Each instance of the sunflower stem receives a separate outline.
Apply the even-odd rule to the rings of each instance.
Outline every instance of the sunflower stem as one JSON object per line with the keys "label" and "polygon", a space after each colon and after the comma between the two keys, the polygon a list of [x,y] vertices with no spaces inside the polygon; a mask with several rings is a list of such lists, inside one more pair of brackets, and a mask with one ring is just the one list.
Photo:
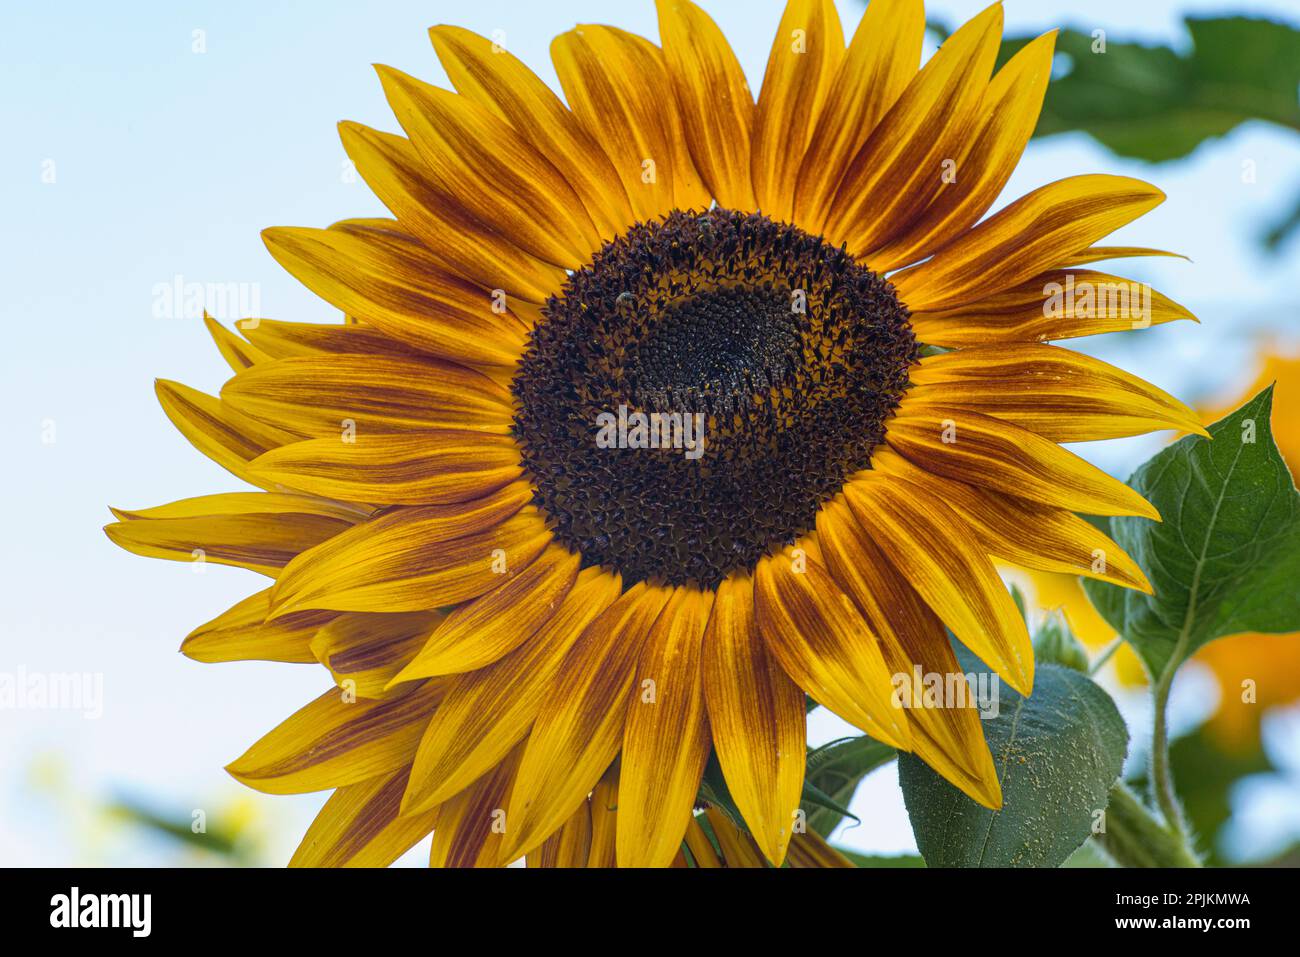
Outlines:
{"label": "sunflower stem", "polygon": [[1126,867],[1168,867],[1185,868],[1200,867],[1201,863],[1182,835],[1174,832],[1156,818],[1136,794],[1120,781],[1110,791],[1104,830],[1095,835],[1096,842],[1116,864]]}
{"label": "sunflower stem", "polygon": [[1154,717],[1150,761],[1151,792],[1155,802],[1162,812],[1168,829],[1186,843],[1188,831],[1174,785],[1169,753],[1168,704],[1175,674],[1181,662],[1185,645],[1185,635],[1181,635],[1172,655],[1152,687]]}

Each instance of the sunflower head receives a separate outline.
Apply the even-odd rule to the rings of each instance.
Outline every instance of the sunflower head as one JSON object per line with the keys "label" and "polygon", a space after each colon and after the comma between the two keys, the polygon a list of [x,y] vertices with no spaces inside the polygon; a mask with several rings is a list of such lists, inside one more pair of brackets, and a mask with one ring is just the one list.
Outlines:
{"label": "sunflower head", "polygon": [[[557,538],[588,561],[622,573],[628,582],[643,580],[714,587],[730,573],[752,570],[762,556],[812,530],[819,504],[836,494],[850,475],[866,468],[908,383],[918,349],[904,309],[886,281],[819,239],[763,216],[715,209],[701,213],[673,211],[653,223],[636,226],[605,247],[549,300],[512,384],[519,408],[515,430],[538,505],[551,519]],[[601,441],[600,431],[617,426],[620,432]]]}
{"label": "sunflower head", "polygon": [[[1138,566],[1080,514],[1157,516],[1141,497],[1057,444],[1198,425],[1180,402],[1124,372],[1047,342],[1152,325],[1187,315],[1176,303],[1146,289],[1140,315],[1104,308],[1075,290],[1129,286],[1085,265],[1154,251],[1094,245],[1161,201],[1159,190],[1129,178],[1085,175],[1046,185],[988,217],[1034,127],[1051,68],[1054,35],[1039,37],[994,73],[1003,15],[996,4],[956,32],[921,66],[924,14],[919,0],[874,0],[847,41],[832,0],[790,0],[756,100],[718,26],[693,2],[660,0],[658,44],[611,27],[579,26],[551,45],[563,99],[500,45],[454,26],[430,31],[454,91],[381,67],[380,78],[403,135],[343,123],[343,146],[392,217],[265,232],[273,257],[346,318],[332,325],[246,320],[238,332],[209,326],[235,374],[217,397],[161,382],[164,411],[195,446],[257,489],[118,514],[109,537],[141,555],[232,564],[268,576],[272,584],[194,632],[183,649],[201,661],[261,659],[325,664],[335,684],[231,763],[234,777],[270,794],[334,790],[293,861],[299,864],[387,864],[432,831],[435,865],[576,864],[844,863],[801,828],[807,695],[878,740],[917,754],[976,802],[999,807],[999,784],[972,697],[932,703],[897,693],[900,675],[960,676],[951,634],[1021,693],[1032,689],[1030,638],[992,560],[1150,589]],[[715,755],[740,818],[731,822],[698,798],[709,755]]]}

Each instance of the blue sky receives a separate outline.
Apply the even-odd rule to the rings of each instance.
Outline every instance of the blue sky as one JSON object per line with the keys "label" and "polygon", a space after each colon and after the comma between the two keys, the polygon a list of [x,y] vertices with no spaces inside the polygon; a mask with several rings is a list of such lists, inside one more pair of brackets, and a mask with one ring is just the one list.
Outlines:
{"label": "blue sky", "polygon": [[[229,475],[191,450],[166,421],[153,398],[152,379],[165,376],[214,392],[227,375],[199,321],[154,317],[156,288],[175,280],[256,285],[263,314],[285,320],[330,319],[333,314],[274,265],[258,237],[266,225],[314,225],[383,210],[361,182],[348,182],[334,124],[344,118],[395,130],[370,63],[382,62],[445,85],[425,28],[450,21],[486,34],[503,29],[509,47],[554,85],[547,52],[551,36],[579,22],[608,22],[655,37],[653,3],[564,0],[543,4],[499,2],[245,2],[23,4],[8,12],[0,46],[7,147],[0,158],[5,227],[0,239],[4,276],[3,424],[7,454],[0,484],[10,505],[0,579],[6,613],[0,621],[0,668],[103,674],[105,715],[96,721],[68,712],[0,712],[0,760],[9,770],[60,759],[75,803],[53,808],[23,775],[7,774],[0,786],[0,860],[13,863],[156,862],[163,848],[86,846],[78,803],[127,791],[176,809],[223,807],[243,792],[220,768],[264,732],[323,688],[322,673],[312,667],[194,664],[175,651],[186,632],[263,585],[248,572],[144,561],[118,550],[100,533],[109,504],[140,507],[239,486]],[[1114,238],[1184,251],[1194,262],[1138,262],[1126,271],[1194,309],[1204,324],[1157,328],[1125,347],[1125,366],[1192,400],[1245,380],[1258,334],[1300,335],[1300,249],[1263,259],[1254,238],[1300,189],[1300,135],[1250,124],[1178,164],[1156,167],[1116,160],[1081,136],[1035,143],[1008,189],[1007,198],[1063,176],[1096,171],[1142,176],[1165,189],[1170,201]],[[1186,42],[1179,20],[1184,12],[1248,11],[1296,17],[1295,0],[1236,2],[1008,0],[1007,29],[1106,28],[1113,38]],[[756,90],[781,8],[776,0],[704,0],[736,48]],[[908,850],[912,841],[893,779],[877,775],[858,798],[862,824],[844,840],[863,849]],[[275,860],[284,860],[323,796],[256,799],[277,831]],[[1158,437],[1099,448],[1096,459],[1121,474],[1164,441]],[[970,17],[982,2],[931,2],[931,15],[951,23]],[[1255,162],[1257,182],[1241,182],[1242,161]],[[860,6],[843,2],[845,26],[855,25]]]}

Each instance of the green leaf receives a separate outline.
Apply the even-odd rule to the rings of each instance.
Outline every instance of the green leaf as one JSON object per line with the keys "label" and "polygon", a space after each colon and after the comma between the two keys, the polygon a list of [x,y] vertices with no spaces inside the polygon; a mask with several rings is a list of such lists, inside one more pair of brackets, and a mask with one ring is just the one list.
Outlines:
{"label": "green leaf", "polygon": [[845,816],[853,817],[845,810],[863,777],[890,760],[897,754],[893,748],[869,737],[863,736],[838,740],[809,753],[801,808],[805,811],[808,827],[823,837],[828,836]]}
{"label": "green leaf", "polygon": [[1242,632],[1289,633],[1300,629],[1300,495],[1269,431],[1273,392],[1270,386],[1236,412],[1209,428],[1213,441],[1189,435],[1152,458],[1135,473],[1128,483],[1152,502],[1162,515],[1162,524],[1139,518],[1115,518],[1109,522],[1112,539],[1139,563],[1155,589],[1154,597],[1087,579],[1083,588],[1102,615],[1136,650],[1155,676],[1172,662],[1174,667],[1212,639]]}
{"label": "green leaf", "polygon": [[[912,754],[899,755],[899,778],[918,847],[929,867],[1055,867],[1061,865],[1089,837],[1096,812],[1106,809],[1109,790],[1120,774],[1127,751],[1128,730],[1107,693],[1078,671],[1050,664],[1038,667],[1033,695],[1028,700],[999,682],[999,715],[984,724],[985,735],[995,761],[1003,796],[1003,808],[997,813],[979,805],[943,779]],[[963,648],[958,654],[967,670],[982,670]]]}
{"label": "green leaf", "polygon": [[847,817],[852,818],[855,823],[860,821],[849,809],[840,804],[810,781],[805,780],[801,795],[801,806],[807,814],[810,808],[819,812],[823,810],[831,812],[836,822],[842,818]]}
{"label": "green leaf", "polygon": [[[1055,46],[1069,70],[1050,84],[1035,137],[1078,130],[1088,133],[1116,154],[1157,163],[1185,157],[1207,139],[1224,135],[1245,121],[1259,119],[1300,130],[1300,104],[1297,100],[1297,86],[1300,82],[1300,29],[1270,20],[1241,17],[1187,18],[1193,48],[1186,54],[1166,46],[1119,42],[1106,37],[1104,51],[1092,31],[1063,30]],[[1002,63],[1033,38],[1017,37],[1005,39],[999,59]]]}

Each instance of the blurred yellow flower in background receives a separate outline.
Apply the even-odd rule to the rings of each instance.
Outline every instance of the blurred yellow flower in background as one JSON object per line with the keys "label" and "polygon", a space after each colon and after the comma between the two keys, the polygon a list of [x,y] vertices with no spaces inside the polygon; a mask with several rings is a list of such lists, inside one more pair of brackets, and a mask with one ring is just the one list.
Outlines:
{"label": "blurred yellow flower in background", "polygon": [[[1205,729],[1226,752],[1258,749],[1262,716],[1268,709],[1300,700],[1300,635],[1265,635],[1245,633],[1210,643],[1194,657],[1213,673],[1220,690],[1220,704]],[[1264,388],[1275,384],[1272,431],[1279,450],[1294,473],[1300,470],[1300,349],[1270,344],[1261,349],[1256,379],[1228,401],[1202,409],[1201,421],[1207,425],[1221,419]],[[1118,635],[1089,602],[1077,576],[1018,569],[1010,576],[1024,588],[1032,605],[1047,611],[1060,609],[1077,637],[1093,650],[1107,646]],[[1112,659],[1119,682],[1132,687],[1147,683],[1144,669],[1131,647],[1124,644]]]}

